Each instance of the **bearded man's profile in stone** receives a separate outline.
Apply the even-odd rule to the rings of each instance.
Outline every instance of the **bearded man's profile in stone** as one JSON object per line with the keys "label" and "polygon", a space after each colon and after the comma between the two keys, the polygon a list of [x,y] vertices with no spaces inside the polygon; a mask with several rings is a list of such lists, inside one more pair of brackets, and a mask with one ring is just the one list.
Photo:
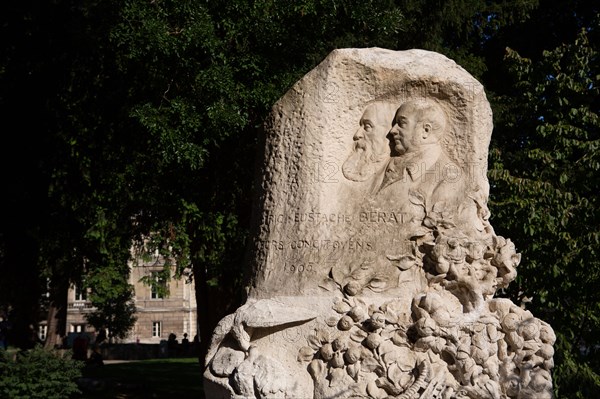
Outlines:
{"label": "bearded man's profile in stone", "polygon": [[392,124],[393,117],[395,112],[396,106],[385,103],[374,103],[367,106],[359,122],[360,126],[354,134],[352,152],[342,166],[342,172],[347,179],[358,182],[365,181],[374,176],[383,167],[385,162],[389,159],[390,151],[389,141],[386,137]]}

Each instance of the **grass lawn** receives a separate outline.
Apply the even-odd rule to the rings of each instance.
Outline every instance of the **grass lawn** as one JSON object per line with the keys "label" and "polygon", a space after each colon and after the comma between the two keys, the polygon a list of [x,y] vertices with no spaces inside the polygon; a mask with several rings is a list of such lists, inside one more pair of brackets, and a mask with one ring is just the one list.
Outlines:
{"label": "grass lawn", "polygon": [[202,371],[198,362],[197,358],[172,358],[168,359],[157,359],[104,365],[99,367],[86,367],[83,371],[83,377],[90,380],[83,380],[93,389],[86,389],[82,395],[77,397],[84,399],[93,398],[139,399],[160,398],[169,398],[184,399],[191,398],[200,399],[204,397],[202,387]]}

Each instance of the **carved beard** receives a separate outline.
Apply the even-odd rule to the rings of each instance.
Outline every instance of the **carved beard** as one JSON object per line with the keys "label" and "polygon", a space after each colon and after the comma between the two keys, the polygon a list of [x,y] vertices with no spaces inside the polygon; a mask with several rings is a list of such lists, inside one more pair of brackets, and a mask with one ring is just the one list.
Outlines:
{"label": "carved beard", "polygon": [[372,146],[362,140],[355,143],[353,151],[344,163],[342,167],[342,172],[347,179],[354,181],[365,181],[375,173],[377,164],[381,162],[385,157],[386,153],[376,154],[372,151]]}

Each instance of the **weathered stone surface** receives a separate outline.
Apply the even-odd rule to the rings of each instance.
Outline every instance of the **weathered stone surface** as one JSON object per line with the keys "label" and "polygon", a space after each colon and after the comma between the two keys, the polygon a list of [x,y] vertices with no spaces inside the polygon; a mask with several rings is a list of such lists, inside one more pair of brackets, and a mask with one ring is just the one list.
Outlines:
{"label": "weathered stone surface", "polygon": [[512,241],[496,235],[488,220],[487,152],[492,128],[492,114],[482,86],[460,66],[440,54],[419,50],[397,52],[376,48],[335,50],[276,103],[266,124],[265,154],[260,177],[255,222],[252,274],[248,303],[222,321],[215,332],[206,361],[205,377],[207,397],[348,398],[550,398],[554,334],[550,326],[508,300],[493,298],[497,289],[507,286],[515,277],[520,258]]}

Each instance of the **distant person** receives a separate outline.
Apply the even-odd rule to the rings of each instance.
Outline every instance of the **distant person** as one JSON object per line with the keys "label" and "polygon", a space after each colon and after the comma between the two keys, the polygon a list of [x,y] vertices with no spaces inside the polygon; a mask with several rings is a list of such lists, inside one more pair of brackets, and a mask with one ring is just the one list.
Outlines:
{"label": "distant person", "polygon": [[88,341],[80,331],[76,337],[73,342],[73,354],[72,358],[75,360],[86,361],[87,359]]}
{"label": "distant person", "polygon": [[194,355],[198,355],[199,353],[200,343],[199,336],[196,334],[193,339],[192,344],[192,354]]}
{"label": "distant person", "polygon": [[177,335],[172,332],[168,335],[168,340],[167,344],[169,353],[169,357],[171,357],[175,356],[177,351],[178,346]]}
{"label": "distant person", "polygon": [[98,345],[94,345],[94,347],[90,356],[86,363],[87,365],[96,366],[103,366],[104,364],[102,355],[100,349]]}
{"label": "distant person", "polygon": [[182,348],[182,352],[184,356],[187,356],[189,353],[190,341],[189,343],[188,335],[189,334],[185,333],[183,334],[183,338],[181,342]]}
{"label": "distant person", "polygon": [[168,344],[167,340],[163,339],[159,341],[159,357],[164,358],[168,357]]}
{"label": "distant person", "polygon": [[102,328],[98,333],[98,334],[95,341],[97,345],[99,345],[106,342],[107,336],[107,332],[105,328]]}
{"label": "distant person", "polygon": [[0,349],[2,349],[6,350],[8,345],[7,344],[7,338],[9,326],[8,322],[3,318],[5,317],[0,316]]}
{"label": "distant person", "polygon": [[35,347],[37,345],[43,345],[43,341],[40,338],[37,332],[37,328],[32,324],[29,324],[28,327],[26,334],[27,339],[25,344],[24,349],[31,349]]}

